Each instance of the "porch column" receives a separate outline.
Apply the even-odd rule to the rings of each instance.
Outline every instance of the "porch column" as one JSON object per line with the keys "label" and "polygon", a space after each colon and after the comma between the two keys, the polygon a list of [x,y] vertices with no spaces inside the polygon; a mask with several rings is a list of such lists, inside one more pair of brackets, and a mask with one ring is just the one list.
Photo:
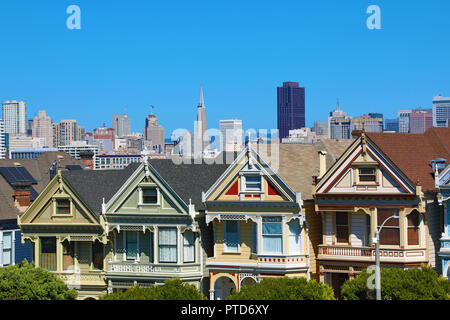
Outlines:
{"label": "porch column", "polygon": [[159,263],[159,254],[158,250],[159,240],[158,226],[154,226],[154,239],[153,243],[154,259],[154,263]]}
{"label": "porch column", "polygon": [[40,237],[36,237],[36,239],[34,247],[35,265],[36,267],[40,267],[41,266],[40,253]]}
{"label": "porch column", "polygon": [[209,292],[209,298],[210,300],[214,300],[215,296],[214,298],[214,289],[210,289]]}
{"label": "porch column", "polygon": [[371,244],[372,244],[372,240],[375,236],[375,233],[377,229],[377,212],[376,208],[371,208],[371,215],[370,219],[371,223],[371,227],[370,240],[369,238]]}
{"label": "porch column", "polygon": [[58,272],[62,272],[63,266],[63,248],[61,239],[58,237],[56,237],[56,265],[57,263],[56,270]]}
{"label": "porch column", "polygon": [[0,232],[0,267],[4,266],[3,265],[3,232]]}

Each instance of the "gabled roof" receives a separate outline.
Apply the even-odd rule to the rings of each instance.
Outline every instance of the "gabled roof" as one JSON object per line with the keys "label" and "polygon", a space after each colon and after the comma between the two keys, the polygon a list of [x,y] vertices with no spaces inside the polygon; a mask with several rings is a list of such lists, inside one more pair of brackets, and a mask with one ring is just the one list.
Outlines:
{"label": "gabled roof", "polygon": [[139,163],[130,163],[125,169],[97,170],[83,170],[63,171],[62,175],[65,181],[87,206],[96,214],[101,214],[103,199],[104,197],[105,203],[109,201],[131,175],[139,166]]}
{"label": "gabled roof", "polygon": [[[70,155],[64,152],[43,152],[38,158],[30,159],[4,159],[0,160],[0,167],[14,167],[16,163],[25,168],[37,183],[32,185],[35,192],[40,193],[50,181],[50,174],[49,169],[58,156],[62,156],[61,165],[64,169],[66,165],[79,165],[84,167],[84,164],[80,161],[71,157]],[[7,219],[16,219],[18,215],[22,214],[15,205],[13,196],[14,194],[14,189],[2,175],[0,175],[0,220]],[[36,198],[36,193],[32,197]]]}
{"label": "gabled roof", "polygon": [[449,164],[450,157],[450,128],[440,128],[434,127],[421,134],[376,133],[366,133],[367,137],[376,144],[391,161],[415,184],[418,180],[424,191],[429,191],[434,192],[435,188],[434,172],[431,167],[431,161],[440,158],[445,158]]}
{"label": "gabled roof", "polygon": [[228,167],[230,164],[217,164],[219,163],[208,164],[203,162],[200,164],[177,164],[170,159],[149,159],[148,162],[150,165],[158,174],[176,193],[187,205],[190,202],[195,205],[196,211],[205,210],[204,204],[202,202],[202,192],[206,192],[216,181]]}
{"label": "gabled roof", "polygon": [[[312,200],[312,177],[319,175],[319,151],[326,151],[326,166],[328,170],[334,163],[350,145],[355,140],[344,140],[323,139],[313,144],[279,144],[278,155],[279,161],[277,173],[290,188],[295,192],[300,192],[303,200]],[[267,148],[269,157],[273,156],[269,145]],[[267,159],[262,155],[263,158]]]}

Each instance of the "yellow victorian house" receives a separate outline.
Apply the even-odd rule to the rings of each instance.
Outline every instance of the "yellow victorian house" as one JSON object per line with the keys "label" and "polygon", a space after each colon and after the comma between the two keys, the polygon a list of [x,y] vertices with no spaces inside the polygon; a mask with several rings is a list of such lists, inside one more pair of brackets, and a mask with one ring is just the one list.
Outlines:
{"label": "yellow victorian house", "polygon": [[259,282],[263,277],[296,276],[309,277],[308,272],[309,267],[308,250],[309,246],[304,217],[301,210],[302,204],[300,193],[294,193],[260,156],[252,147],[246,147],[209,190],[203,193],[203,201],[206,207],[206,223],[212,224],[214,232],[214,254],[206,260],[206,266],[209,270],[210,290],[210,299],[223,299],[234,290],[239,291],[242,286]]}

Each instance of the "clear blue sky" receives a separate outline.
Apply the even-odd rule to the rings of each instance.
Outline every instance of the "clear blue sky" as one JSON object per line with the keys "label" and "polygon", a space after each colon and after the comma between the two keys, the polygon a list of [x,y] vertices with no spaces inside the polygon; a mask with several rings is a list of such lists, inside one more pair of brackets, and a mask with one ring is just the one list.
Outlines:
{"label": "clear blue sky", "polygon": [[[327,0],[315,1],[298,0],[290,1],[160,1],[42,0],[38,1],[2,0],[0,4],[0,100],[26,100],[29,118],[44,108],[54,121],[74,118],[89,131],[105,122],[110,126],[112,113],[123,113],[127,107],[133,131],[142,131],[145,116],[150,112],[150,104],[155,106],[155,113],[166,130],[166,137],[177,128],[193,129],[200,84],[204,87],[208,126],[218,128],[219,119],[235,117],[243,120],[244,128],[276,128],[276,88],[284,81],[296,81],[306,88],[306,124],[311,126],[314,120],[325,120],[339,98],[342,109],[354,116],[369,112],[383,112],[386,117],[394,117],[398,108],[431,107],[432,97],[437,94],[450,96],[450,0],[404,1],[400,0],[344,1]],[[366,26],[366,8],[372,4],[380,5],[382,30],[369,30]],[[68,30],[66,9],[71,3],[81,7],[81,30]]]}

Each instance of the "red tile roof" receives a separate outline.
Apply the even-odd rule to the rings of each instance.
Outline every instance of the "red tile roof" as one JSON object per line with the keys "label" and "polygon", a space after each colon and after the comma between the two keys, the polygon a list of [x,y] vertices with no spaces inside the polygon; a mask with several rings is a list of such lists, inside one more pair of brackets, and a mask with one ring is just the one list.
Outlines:
{"label": "red tile roof", "polygon": [[424,191],[435,191],[434,180],[434,173],[431,167],[431,161],[440,158],[446,159],[448,164],[450,160],[450,128],[439,128],[435,127],[428,130],[423,134],[409,134],[387,133],[366,133],[367,137],[377,145],[389,159],[393,161],[400,170],[416,185],[418,180]]}

